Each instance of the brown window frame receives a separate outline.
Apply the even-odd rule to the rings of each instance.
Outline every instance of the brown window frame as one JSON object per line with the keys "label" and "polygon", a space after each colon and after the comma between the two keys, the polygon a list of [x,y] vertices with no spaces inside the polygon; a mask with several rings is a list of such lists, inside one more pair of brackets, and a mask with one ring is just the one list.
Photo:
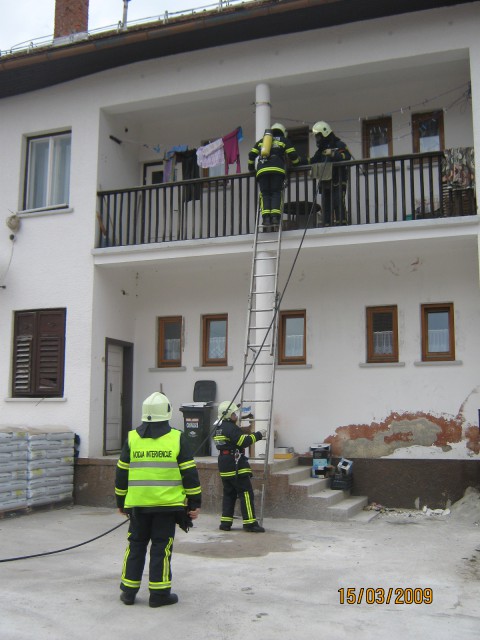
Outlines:
{"label": "brown window frame", "polygon": [[[455,344],[454,321],[454,307],[453,303],[432,303],[421,305],[422,353],[422,361],[426,362],[445,361],[451,361],[455,360]],[[439,312],[443,313],[447,312],[448,316],[449,344],[448,351],[438,352],[439,351],[432,352],[428,350],[429,345],[428,336],[428,317],[429,313],[437,313]]]}
{"label": "brown window frame", "polygon": [[[182,367],[183,336],[183,320],[182,316],[167,316],[165,317],[157,317],[157,368]],[[165,351],[166,327],[169,324],[179,324],[180,332],[180,355],[179,359],[167,358],[164,355]]]}
{"label": "brown window frame", "polygon": [[[367,363],[380,363],[399,362],[398,326],[398,310],[397,305],[388,305],[386,306],[374,306],[366,308],[367,357]],[[385,314],[390,313],[392,317],[392,354],[376,354],[374,348],[374,315],[380,313]]]}
{"label": "brown window frame", "polygon": [[414,153],[420,153],[420,133],[419,131],[421,123],[434,117],[438,117],[439,121],[439,141],[440,147],[439,151],[444,151],[444,121],[443,110],[436,110],[428,112],[412,114],[411,124],[412,130],[412,147]]}
{"label": "brown window frame", "polygon": [[63,397],[65,364],[66,316],[66,308],[14,311],[14,330],[12,356],[12,397],[32,397],[36,398],[53,397]]}
{"label": "brown window frame", "polygon": [[[369,141],[370,137],[369,132],[375,126],[385,127],[387,129],[388,141],[388,157],[393,155],[392,123],[392,117],[387,116],[371,119],[364,119],[362,122],[362,136],[363,158],[370,158],[370,146]],[[377,158],[371,158],[375,160]]]}
{"label": "brown window frame", "polygon": [[[228,314],[211,314],[202,316],[202,366],[208,367],[213,366],[228,366]],[[213,358],[209,357],[210,326],[211,323],[220,320],[225,321],[226,326],[225,345],[225,356],[222,358]]]}
{"label": "brown window frame", "polygon": [[[280,311],[279,315],[278,336],[278,365],[284,365],[289,364],[302,365],[306,364],[307,360],[306,347],[306,310],[290,310],[286,311]],[[286,340],[287,336],[286,329],[286,321],[290,318],[299,318],[303,319],[303,343],[302,356],[290,356],[286,355]]]}

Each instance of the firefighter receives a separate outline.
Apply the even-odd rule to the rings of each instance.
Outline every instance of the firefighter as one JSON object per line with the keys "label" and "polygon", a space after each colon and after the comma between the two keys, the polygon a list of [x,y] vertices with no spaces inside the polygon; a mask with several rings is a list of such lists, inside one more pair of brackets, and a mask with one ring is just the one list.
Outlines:
{"label": "firefighter", "polygon": [[[335,224],[347,224],[347,215],[345,201],[345,196],[347,188],[348,172],[346,167],[329,166],[330,172],[324,171],[326,164],[350,160],[352,156],[345,143],[336,136],[327,122],[319,121],[312,126],[312,131],[315,136],[317,150],[314,155],[309,161],[310,164],[322,163],[317,174],[320,181],[319,190],[322,194],[323,223],[326,227]],[[322,174],[330,178],[327,180],[321,180]]]}
{"label": "firefighter", "polygon": [[201,504],[201,489],[197,470],[185,434],[169,426],[172,413],[171,403],[163,393],[155,392],[145,399],[142,408],[142,425],[129,432],[117,465],[115,488],[116,499],[119,512],[131,516],[128,534],[128,545],[125,553],[120,587],[121,591],[120,600],[127,605],[133,605],[141,583],[148,543],[151,541],[149,571],[149,607],[158,607],[175,604],[179,597],[171,591],[171,562],[176,524],[186,530],[198,516]]}
{"label": "firefighter", "polygon": [[245,453],[245,448],[266,437],[266,429],[250,434],[244,434],[237,424],[239,415],[239,408],[231,402],[225,401],[219,404],[217,426],[214,438],[219,453],[218,458],[218,467],[223,486],[222,514],[219,529],[225,531],[230,531],[232,526],[235,506],[237,498],[239,499],[243,521],[243,529],[248,532],[260,533],[266,530],[256,521],[254,502],[254,495],[251,482],[252,471]]}
{"label": "firefighter", "polygon": [[[287,155],[294,166],[300,165],[300,158],[292,143],[288,140],[285,128],[281,123],[275,123],[262,139],[257,141],[249,153],[248,168],[251,173],[255,172],[255,162],[256,164],[256,176],[260,191],[260,205],[262,217],[262,223],[264,230],[268,230],[271,225],[278,227],[283,207],[283,186],[286,174],[286,161]],[[272,139],[267,141],[270,149],[265,152],[265,140],[270,135]]]}

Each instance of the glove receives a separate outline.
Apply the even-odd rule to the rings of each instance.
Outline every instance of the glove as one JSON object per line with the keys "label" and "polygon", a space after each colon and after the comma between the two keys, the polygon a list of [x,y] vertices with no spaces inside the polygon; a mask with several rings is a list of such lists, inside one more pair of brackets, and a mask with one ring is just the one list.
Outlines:
{"label": "glove", "polygon": [[328,156],[332,156],[333,154],[333,150],[331,149],[326,149],[323,151],[323,155]]}
{"label": "glove", "polygon": [[267,433],[266,429],[262,429],[264,430],[260,430],[261,436],[262,434],[262,439],[265,439],[267,434]]}

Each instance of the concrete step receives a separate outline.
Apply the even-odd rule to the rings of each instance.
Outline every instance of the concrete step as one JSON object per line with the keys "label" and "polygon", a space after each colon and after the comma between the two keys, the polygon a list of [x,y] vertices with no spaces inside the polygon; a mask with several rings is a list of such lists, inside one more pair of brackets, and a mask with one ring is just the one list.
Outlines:
{"label": "concrete step", "polygon": [[[287,476],[289,484],[297,483],[303,480],[306,480],[311,478],[311,471],[310,467],[303,466],[299,466],[297,462],[297,465],[289,468],[282,469],[278,471],[275,471],[275,475],[282,476]],[[316,480],[314,478],[311,479]]]}
{"label": "concrete step", "polygon": [[345,521],[360,513],[368,503],[368,499],[363,496],[349,496],[336,504],[327,508],[329,519],[333,521]]}
{"label": "concrete step", "polygon": [[304,487],[307,495],[310,497],[315,494],[321,493],[323,490],[327,490],[328,485],[328,481],[323,478],[315,478],[309,477],[304,479],[290,483],[290,487]]}
{"label": "concrete step", "polygon": [[349,491],[333,490],[328,487],[328,480],[324,480],[325,486],[319,491],[315,493],[311,493],[309,496],[310,499],[314,499],[318,503],[326,508],[334,505],[339,503],[344,500],[350,497]]}

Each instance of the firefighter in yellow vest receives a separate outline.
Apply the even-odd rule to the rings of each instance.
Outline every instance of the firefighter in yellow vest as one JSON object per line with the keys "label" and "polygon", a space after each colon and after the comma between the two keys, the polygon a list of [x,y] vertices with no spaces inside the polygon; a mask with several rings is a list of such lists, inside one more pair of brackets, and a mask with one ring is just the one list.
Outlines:
{"label": "firefighter in yellow vest", "polygon": [[239,499],[243,522],[243,529],[248,532],[261,533],[266,530],[257,522],[255,513],[254,496],[251,481],[252,472],[248,460],[245,454],[245,448],[266,437],[266,429],[250,434],[244,434],[238,425],[239,409],[236,405],[228,401],[224,401],[219,405],[214,440],[219,453],[218,458],[218,466],[223,488],[222,513],[219,529],[225,531],[230,531],[232,526],[235,506],[237,498]]}
{"label": "firefighter in yellow vest", "polygon": [[155,392],[144,401],[142,408],[142,425],[129,432],[117,465],[115,487],[116,500],[120,513],[130,515],[130,523],[121,579],[121,601],[127,605],[133,605],[140,586],[149,542],[151,542],[149,569],[149,607],[158,607],[178,603],[178,596],[171,592],[171,563],[176,524],[186,530],[198,516],[201,504],[201,490],[198,473],[187,439],[183,432],[170,427],[169,422],[173,413],[170,402],[164,394]]}

